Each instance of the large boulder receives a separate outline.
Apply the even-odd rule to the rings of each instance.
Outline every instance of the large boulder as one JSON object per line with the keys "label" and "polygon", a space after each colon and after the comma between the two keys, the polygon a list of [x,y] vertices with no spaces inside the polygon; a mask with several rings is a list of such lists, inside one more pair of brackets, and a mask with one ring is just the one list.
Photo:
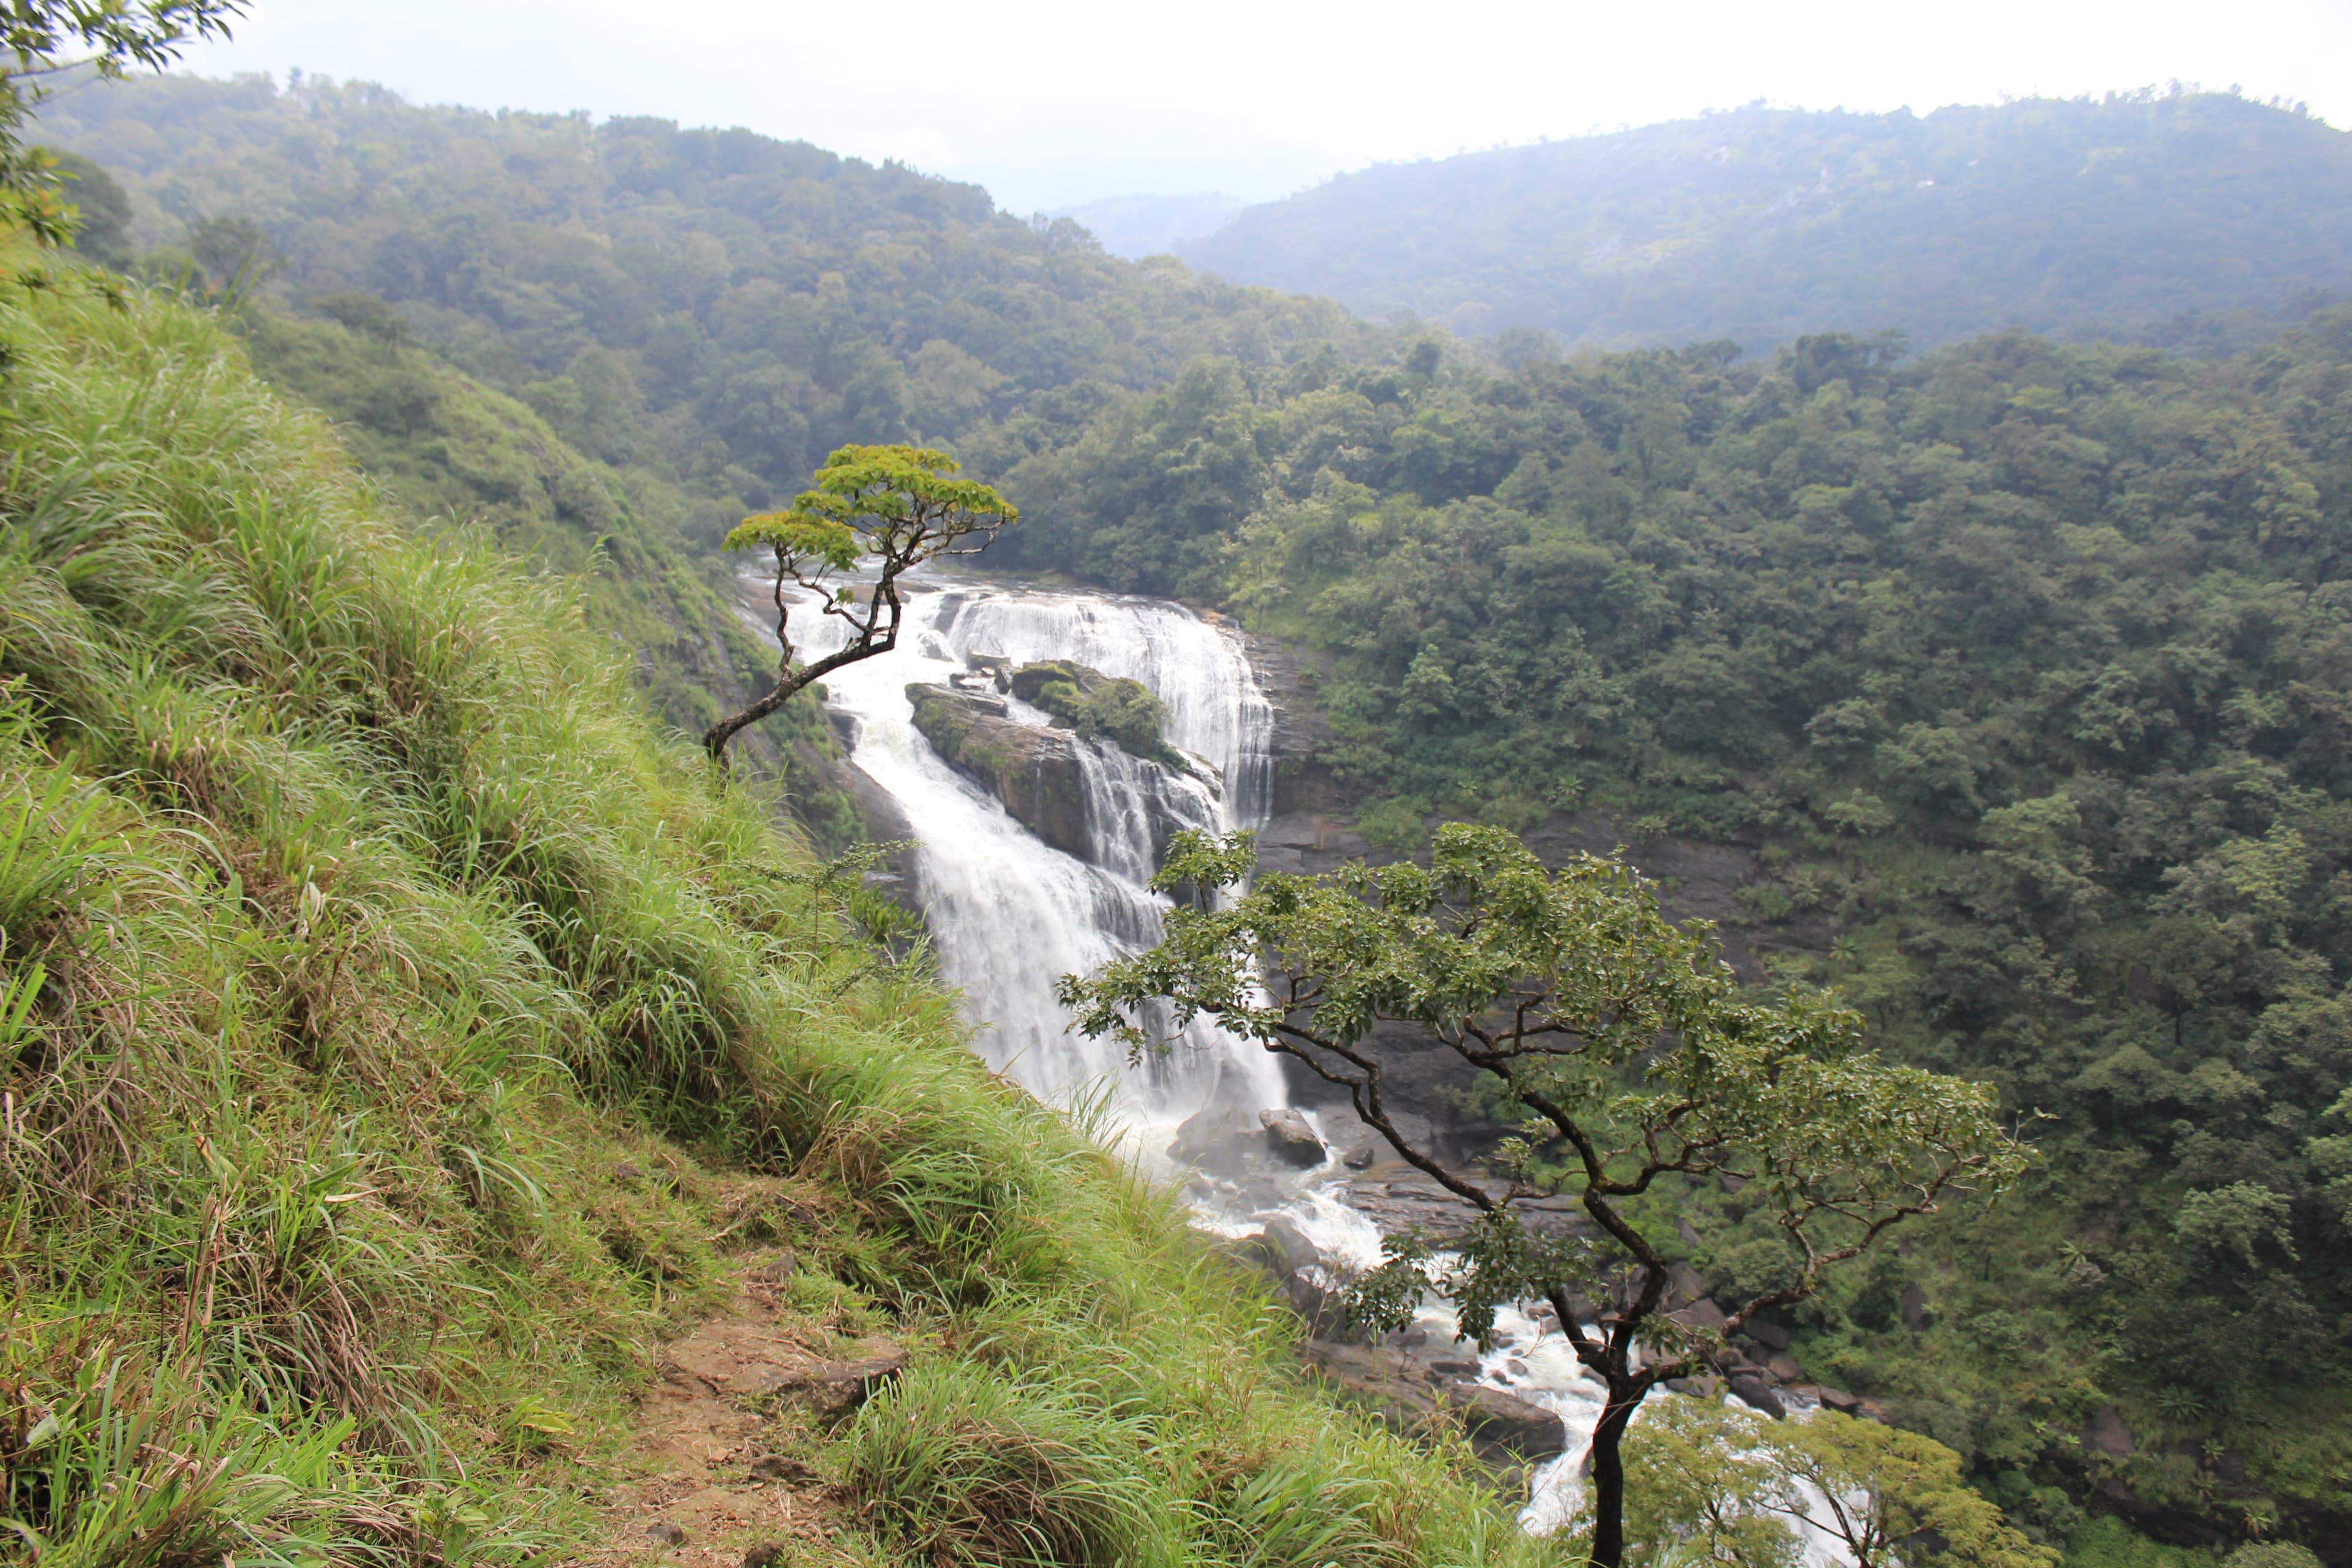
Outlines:
{"label": "large boulder", "polygon": [[1384,1347],[1345,1345],[1326,1340],[1309,1340],[1300,1348],[1311,1366],[1343,1401],[1364,1410],[1398,1435],[1417,1436],[1427,1430],[1437,1406],[1434,1392],[1403,1356]]}
{"label": "large boulder", "polygon": [[1559,1415],[1548,1408],[1483,1384],[1459,1384],[1446,1391],[1447,1401],[1459,1415],[1475,1449],[1490,1463],[1502,1462],[1506,1457],[1538,1459],[1559,1455],[1566,1447],[1566,1428]]}
{"label": "large boulder", "polygon": [[1756,1372],[1742,1369],[1729,1378],[1728,1386],[1732,1395],[1749,1406],[1778,1420],[1786,1416],[1786,1406],[1770,1383]]}
{"label": "large boulder", "polygon": [[1048,713],[1055,722],[1088,738],[1105,738],[1135,755],[1182,772],[1186,766],[1182,756],[1164,741],[1165,707],[1150,689],[1132,679],[1110,677],[1071,660],[1048,660],[1024,665],[1003,677],[1004,690]]}
{"label": "large boulder", "polygon": [[1075,750],[1076,740],[1068,731],[1022,723],[1009,716],[1003,698],[940,684],[915,684],[906,687],[915,725],[941,758],[981,784],[1041,841],[1073,856],[1087,858],[1090,848],[1083,784]]}
{"label": "large boulder", "polygon": [[1262,1110],[1257,1118],[1264,1129],[1267,1151],[1284,1163],[1300,1168],[1310,1168],[1323,1163],[1328,1152],[1306,1118],[1295,1109]]}
{"label": "large boulder", "polygon": [[1233,1107],[1211,1107],[1194,1114],[1180,1125],[1165,1152],[1169,1157],[1205,1172],[1230,1173],[1244,1169],[1260,1133],[1255,1116]]}

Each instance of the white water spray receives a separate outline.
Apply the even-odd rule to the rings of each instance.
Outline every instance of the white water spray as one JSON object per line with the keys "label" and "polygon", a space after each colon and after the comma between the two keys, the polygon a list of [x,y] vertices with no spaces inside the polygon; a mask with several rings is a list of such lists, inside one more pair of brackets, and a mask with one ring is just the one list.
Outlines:
{"label": "white water spray", "polygon": [[[1130,1070],[1119,1046],[1071,1033],[1054,984],[1156,942],[1165,901],[1145,886],[1156,868],[1154,820],[1223,830],[1260,826],[1270,800],[1272,714],[1235,637],[1173,603],[983,585],[910,584],[897,650],[837,669],[825,681],[830,707],[855,721],[851,759],[895,800],[919,837],[918,877],[943,978],[961,991],[982,1058],[1050,1103],[1107,1082],[1127,1121],[1163,1127],[1217,1100],[1247,1110],[1286,1104],[1282,1077],[1265,1052],[1205,1023],[1194,1025],[1168,1056]],[[915,728],[905,688],[964,672],[971,654],[1001,655],[1018,664],[1059,658],[1141,682],[1165,705],[1168,742],[1210,764],[1222,789],[1132,757],[1107,741],[1076,742],[1090,860],[1082,860],[1043,845],[992,796],[940,759]],[[833,629],[804,610],[806,657],[818,657]],[[1013,701],[1012,716],[1042,724],[1045,716]]]}

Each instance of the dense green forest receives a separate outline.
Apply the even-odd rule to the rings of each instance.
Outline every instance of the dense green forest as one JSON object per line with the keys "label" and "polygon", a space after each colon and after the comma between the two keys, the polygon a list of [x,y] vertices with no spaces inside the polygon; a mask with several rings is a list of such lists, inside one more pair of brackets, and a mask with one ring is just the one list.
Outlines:
{"label": "dense green forest", "polygon": [[[2000,1080],[2051,1158],[2034,1197],[1821,1311],[1806,1363],[1895,1395],[1901,1416],[1975,1457],[2026,1510],[2073,1508],[2045,1488],[2118,1477],[2157,1512],[2346,1517],[2352,1384],[2352,997],[2351,754],[2352,311],[2338,310],[2226,363],[1998,334],[1905,363],[1886,340],[1820,336],[1752,364],[1727,343],[1486,371],[1423,348],[1399,368],[1311,359],[1273,376],[1210,363],[1072,431],[1019,420],[976,447],[1034,512],[1012,555],[1134,589],[1214,597],[1330,658],[1319,694],[1340,734],[1329,761],[1372,798],[1360,819],[1403,848],[1432,816],[1533,826],[1556,811],[1605,809],[1636,839],[1663,833],[1759,845],[1767,872],[1741,890],[1759,925],[1809,921],[1825,938],[1764,942],[1777,984],[1833,984],[1867,1009],[1881,1040],[1925,1063]],[[1769,1271],[1776,1245],[1726,1225],[1706,1245],[1712,1267]],[[2134,1451],[2099,1452],[2078,1434],[2119,1404]],[[1914,1282],[1937,1304],[1933,1328],[1910,1332],[1892,1304]]]}
{"label": "dense green forest", "polygon": [[996,212],[982,189],[740,132],[682,131],[671,123],[421,109],[369,86],[165,78],[60,99],[43,114],[43,136],[100,164],[132,192],[131,234],[142,248],[202,243],[207,224],[252,224],[276,262],[268,294],[293,306],[357,293],[389,302],[413,339],[485,383],[528,404],[585,456],[679,489],[688,536],[714,542],[740,514],[793,492],[827,452],[845,441],[952,440],[1037,397],[1058,395],[1082,412],[1108,390],[1156,387],[1201,353],[1276,364],[1318,342],[1355,343],[1365,331],[1331,303],[1228,287],[1170,264],[1139,267],[1112,259],[1074,222],[1036,225]]}
{"label": "dense green forest", "polygon": [[1238,280],[1330,296],[1374,320],[1409,310],[1472,336],[1516,328],[1549,331],[1568,342],[1622,347],[1728,338],[1757,353],[1806,331],[1903,329],[1923,346],[2013,325],[2063,336],[2242,337],[2318,291],[2352,294],[2352,136],[2294,110],[2178,89],[2092,101],[2038,100],[1880,115],[1750,108],[1618,133],[1367,170],[1246,212],[1211,237],[1180,247],[1194,266]]}
{"label": "dense green forest", "polygon": [[[1763,872],[1742,890],[1774,984],[1840,986],[1892,1050],[2000,1084],[2050,1158],[2027,1201],[1887,1257],[1801,1325],[1803,1360],[1966,1454],[1979,1482],[2053,1542],[2109,1506],[2181,1538],[2257,1524],[2326,1542],[2352,1518],[2352,1027],[2347,685],[2352,657],[2352,313],[2323,310],[2233,359],[1999,333],[1908,356],[1899,337],[1820,333],[1751,357],[1732,342],[1566,359],[1528,333],[1486,363],[1437,331],[1362,326],[1334,307],[1108,258],[1077,227],[1007,219],[977,191],[740,133],[413,108],[370,88],[168,79],[60,103],[45,132],[121,176],[121,256],[163,277],[175,249],[215,288],[275,265],[239,311],[256,367],[338,419],[371,473],[420,512],[478,516],[560,570],[612,558],[605,628],[638,649],[707,634],[718,528],[800,480],[830,442],[918,436],[947,442],[1025,513],[992,563],[1222,605],[1321,654],[1336,770],[1376,839],[1401,852],[1440,816],[1530,826],[1558,813],[1602,813],[1630,836],[1727,839],[1754,847]],[[2123,253],[2146,234],[2123,186],[2090,242],[2053,233],[2042,271],[1985,273],[1992,317],[1953,315],[1967,290],[1885,294],[1882,323],[1935,341],[2061,302],[2052,328],[2284,302],[2318,275],[2347,204],[2312,203],[2257,259],[2166,262],[2167,276],[2244,283],[2126,308],[2126,290],[2042,287],[2075,256]],[[2010,140],[2051,180],[2106,115],[2236,137],[2247,212],[2339,134],[2290,114],[2202,97],[2112,106],[2031,105],[1900,123]],[[1705,1267],[1753,1283],[1787,1261],[1731,1205],[1684,1216]],[[1789,240],[1783,270],[1919,190],[1907,163],[1882,195]],[[645,672],[685,722],[698,674],[684,652]],[[2181,245],[2223,244],[2192,181],[2174,186]],[[1867,155],[1877,121],[1823,119]],[[1803,319],[1764,314],[1753,330],[1769,340]],[[1770,131],[1763,113],[1701,122]]]}

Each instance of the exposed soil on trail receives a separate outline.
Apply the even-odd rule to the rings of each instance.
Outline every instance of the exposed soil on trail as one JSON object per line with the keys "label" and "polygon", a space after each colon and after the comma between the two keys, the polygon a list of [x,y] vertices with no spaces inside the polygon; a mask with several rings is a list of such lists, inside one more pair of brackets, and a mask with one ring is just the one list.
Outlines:
{"label": "exposed soil on trail", "polygon": [[904,1363],[904,1352],[883,1339],[846,1339],[779,1302],[776,1265],[747,1269],[730,1310],[662,1348],[656,1383],[639,1409],[627,1479],[611,1495],[605,1546],[590,1561],[614,1568],[638,1563],[671,1568],[729,1568],[811,1555],[843,1519],[843,1508],[800,1458],[824,1421],[842,1415]]}

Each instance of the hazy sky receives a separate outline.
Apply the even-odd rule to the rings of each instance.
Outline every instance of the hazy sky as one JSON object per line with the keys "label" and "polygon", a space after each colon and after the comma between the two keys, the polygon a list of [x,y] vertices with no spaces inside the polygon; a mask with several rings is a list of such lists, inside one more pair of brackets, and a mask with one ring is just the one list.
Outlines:
{"label": "hazy sky", "polygon": [[1116,195],[1223,190],[1259,201],[1369,163],[1656,121],[1757,100],[1874,110],[2126,89],[2178,79],[2301,100],[2336,127],[2352,127],[2352,0],[1517,0],[1188,1],[1166,5],[1067,0],[257,0],[233,44],[196,51],[188,63],[207,72],[291,69],[380,81],[415,100],[492,108],[656,114],[693,125],[734,125],[982,182],[1006,208],[1024,212]]}

